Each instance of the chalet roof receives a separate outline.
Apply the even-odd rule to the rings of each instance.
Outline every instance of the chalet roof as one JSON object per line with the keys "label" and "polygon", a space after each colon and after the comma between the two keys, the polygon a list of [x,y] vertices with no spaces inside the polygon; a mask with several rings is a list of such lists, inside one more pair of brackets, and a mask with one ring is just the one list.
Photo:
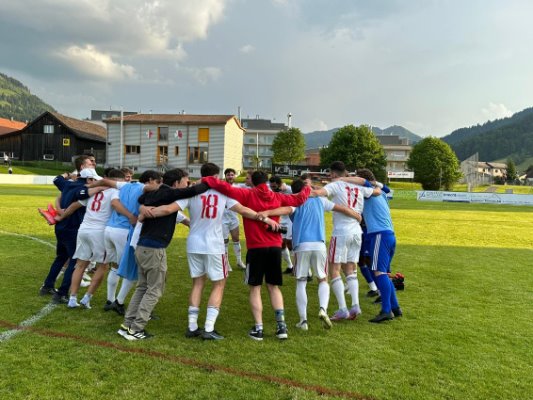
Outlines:
{"label": "chalet roof", "polygon": [[[133,115],[128,115],[123,117],[123,123],[137,123],[146,124],[155,123],[159,124],[164,123],[190,125],[197,125],[204,124],[208,125],[219,124],[225,124],[232,119],[235,119],[238,125],[242,128],[237,118],[233,115],[205,115],[183,114],[137,114]],[[113,118],[105,119],[104,122],[109,123],[120,123],[120,117]]]}
{"label": "chalet roof", "polygon": [[507,169],[507,164],[503,163],[499,163],[487,162],[486,164],[491,168]]}
{"label": "chalet roof", "polygon": [[2,135],[20,130],[26,126],[26,123],[9,119],[0,118],[0,135]]}
{"label": "chalet roof", "polygon": [[107,133],[106,129],[100,125],[87,121],[75,119],[55,112],[49,113],[59,120],[64,126],[69,128],[77,136],[81,138],[99,141],[105,141],[107,137]]}

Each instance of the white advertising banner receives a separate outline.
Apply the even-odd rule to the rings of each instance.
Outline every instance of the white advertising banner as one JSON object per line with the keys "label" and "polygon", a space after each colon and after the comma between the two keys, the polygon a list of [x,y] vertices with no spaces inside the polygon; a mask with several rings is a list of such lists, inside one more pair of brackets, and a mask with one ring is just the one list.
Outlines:
{"label": "white advertising banner", "polygon": [[480,203],[493,204],[526,205],[533,206],[533,195],[510,194],[467,192],[420,191],[417,191],[417,200],[422,201],[435,201],[458,202]]}
{"label": "white advertising banner", "polygon": [[414,172],[408,171],[387,171],[387,174],[388,178],[401,179],[413,179],[414,177]]}

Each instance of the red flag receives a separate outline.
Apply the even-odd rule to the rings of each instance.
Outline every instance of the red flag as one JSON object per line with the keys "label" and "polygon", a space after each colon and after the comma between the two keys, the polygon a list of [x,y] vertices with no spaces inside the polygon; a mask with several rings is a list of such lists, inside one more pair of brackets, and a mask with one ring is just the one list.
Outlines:
{"label": "red flag", "polygon": [[183,134],[181,130],[178,130],[178,137],[181,138],[183,137]]}
{"label": "red flag", "polygon": [[146,133],[147,138],[149,139],[153,136],[153,132],[150,130],[149,129]]}

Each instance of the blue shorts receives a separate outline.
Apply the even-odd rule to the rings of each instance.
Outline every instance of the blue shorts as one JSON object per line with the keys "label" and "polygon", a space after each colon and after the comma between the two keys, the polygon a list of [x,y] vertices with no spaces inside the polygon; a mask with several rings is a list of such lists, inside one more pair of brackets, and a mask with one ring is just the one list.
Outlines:
{"label": "blue shorts", "polygon": [[396,239],[394,233],[390,231],[368,234],[366,238],[367,238],[370,245],[371,270],[386,273],[391,272],[390,268],[393,256],[394,256],[396,244]]}

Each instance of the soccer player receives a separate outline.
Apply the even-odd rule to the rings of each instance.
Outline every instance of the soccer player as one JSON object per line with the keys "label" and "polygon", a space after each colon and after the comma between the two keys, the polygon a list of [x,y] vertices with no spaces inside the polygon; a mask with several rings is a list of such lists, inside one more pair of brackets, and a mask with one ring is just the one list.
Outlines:
{"label": "soccer player", "polygon": [[[393,225],[385,189],[381,195],[368,199],[363,210],[363,214],[367,227],[367,237],[370,243],[371,255],[371,268],[373,272],[375,281],[381,296],[381,311],[377,316],[369,320],[369,322],[378,323],[391,320],[395,317],[401,317],[403,314],[398,302],[394,285],[388,276],[390,269],[391,262],[395,252],[396,242]],[[356,175],[369,181],[375,181],[375,177],[371,171],[367,169],[359,169]],[[347,180],[354,178],[344,178]]]}
{"label": "soccer player", "polygon": [[[282,259],[286,262],[287,266],[286,271],[285,269],[284,274],[293,274],[293,264],[291,256],[292,248],[292,222],[288,215],[281,215],[280,222],[280,226],[284,229],[285,233],[282,232]],[[269,179],[270,189],[275,192],[281,192],[287,194],[292,194],[291,188],[284,184],[279,176],[273,176]]]}
{"label": "soccer player", "polygon": [[[249,337],[255,340],[263,340],[263,330],[261,288],[265,279],[271,303],[274,310],[277,324],[276,333],[277,338],[283,340],[288,338],[288,333],[284,315],[283,297],[279,287],[282,283],[281,258],[281,236],[278,232],[266,230],[262,218],[258,221],[244,218],[243,223],[248,251],[246,258],[247,267],[245,280],[250,290],[250,304],[255,323],[254,327],[249,331]],[[298,195],[287,195],[271,191],[266,184],[268,180],[266,173],[256,170],[251,176],[253,188],[249,189],[236,188],[213,177],[202,178],[210,187],[236,200],[241,204],[255,211],[259,211],[276,208],[283,206],[298,206],[304,203],[309,194],[309,188],[305,187]],[[278,217],[273,217],[274,222],[278,222]]]}
{"label": "soccer player", "polygon": [[[83,275],[90,262],[97,262],[97,269],[87,292],[80,303],[87,308],[91,308],[90,301],[94,293],[101,283],[107,267],[104,237],[105,227],[112,213],[111,203],[113,199],[118,199],[118,189],[108,189],[99,192],[92,196],[88,199],[79,201],[80,204],[73,204],[67,209],[63,215],[56,218],[59,220],[68,218],[75,210],[79,206],[86,206],[86,213],[78,231],[76,250],[74,257],[77,260],[70,287],[70,296],[68,304],[69,309],[81,306],[77,301],[77,295]],[[95,170],[90,167],[81,171],[80,176],[87,179],[87,183],[101,179],[97,174]],[[111,170],[108,174],[109,178],[117,180],[123,179],[123,173],[119,170]],[[125,182],[117,182],[117,188],[119,188],[126,184]]]}
{"label": "soccer player", "polygon": [[[76,260],[73,256],[76,248],[76,239],[78,230],[84,216],[85,208],[81,207],[75,211],[73,215],[55,224],[54,229],[57,242],[56,249],[56,256],[50,268],[48,275],[39,291],[40,295],[45,295],[49,294],[53,295],[52,301],[55,303],[68,303],[68,297],[67,297]],[[74,181],[68,181],[69,173],[56,176],[54,183],[61,192],[61,197],[58,211],[68,208],[71,204],[90,197],[93,194],[104,189],[88,189],[86,186],[86,179],[81,177]],[[75,165],[78,172],[87,168],[91,168],[92,164],[87,156],[81,156],[75,159]],[[57,291],[54,288],[56,280],[61,270],[67,261],[69,261],[63,277],[63,281]]]}
{"label": "soccer player", "polygon": [[[120,279],[115,265],[119,264],[127,245],[128,235],[132,232],[137,220],[139,213],[139,204],[138,199],[144,193],[145,184],[154,184],[161,181],[161,174],[153,170],[146,170],[140,177],[138,182],[131,182],[131,171],[126,168],[120,170],[130,174],[130,183],[121,188],[118,199],[113,199],[111,204],[114,209],[109,220],[105,230],[105,241],[107,257],[107,261],[115,264],[111,266],[107,279],[107,300],[104,306],[105,311],[112,310],[116,312],[120,315],[124,315],[125,311],[124,306],[125,299],[132,287],[135,285],[136,281],[123,278],[120,290],[118,296],[116,294],[117,287]],[[107,183],[113,186],[114,181]]]}
{"label": "soccer player", "polygon": [[[222,228],[223,213],[226,208],[240,214],[245,218],[258,219],[258,213],[241,205],[236,201],[225,196],[215,190],[211,189],[203,194],[192,198],[181,200],[166,206],[143,210],[143,215],[156,217],[170,214],[182,210],[189,209],[191,222],[189,235],[187,239],[187,252],[190,274],[193,282],[189,300],[188,317],[189,324],[185,336],[190,338],[200,336],[205,340],[220,340],[225,338],[214,329],[222,301],[226,279],[228,275],[228,265],[223,243]],[[201,299],[207,277],[212,281],[212,289],[208,301],[204,331],[198,327],[198,321]],[[217,177],[220,172],[219,167],[212,163],[207,163],[201,166],[201,177]],[[275,229],[277,224],[269,219],[264,220]]]}
{"label": "soccer player", "polygon": [[[238,266],[242,269],[247,269],[242,260],[242,252],[239,234],[239,220],[237,214],[233,211],[229,209],[225,209],[223,217],[223,233],[226,255],[228,255],[228,247],[229,241],[228,236],[231,235],[233,249]],[[235,185],[236,170],[228,167],[224,172],[225,181],[232,185]]]}
{"label": "soccer player", "polygon": [[[293,224],[293,244],[296,257],[295,274],[297,280],[296,295],[297,306],[300,319],[296,327],[305,331],[308,331],[307,308],[307,299],[306,286],[310,269],[318,279],[318,287],[319,309],[318,315],[325,329],[331,328],[331,322],[327,314],[330,294],[330,289],[327,279],[327,257],[325,241],[325,228],[324,211],[333,211],[342,213],[349,217],[360,221],[362,216],[347,206],[335,204],[324,197],[310,197],[304,204],[296,208],[292,207],[283,207],[273,210],[262,212],[263,215],[271,216],[289,213]],[[304,186],[310,186],[310,181],[295,179],[291,185],[292,193],[300,193]]]}
{"label": "soccer player", "polygon": [[[153,337],[145,329],[153,310],[158,302],[164,291],[167,267],[166,248],[170,244],[176,225],[176,212],[168,215],[144,220],[135,252],[135,256],[138,267],[138,284],[127,308],[124,320],[117,333],[128,340],[141,340]],[[143,194],[138,201],[145,206],[153,206],[166,205],[178,199],[190,197],[203,193],[209,188],[205,184],[199,184],[188,187],[188,175],[183,169],[173,169],[166,172],[163,176],[163,184],[156,190]]]}
{"label": "soccer player", "polygon": [[[359,257],[362,231],[358,221],[341,213],[333,212],[333,229],[329,247],[329,261],[331,265],[331,287],[340,308],[331,317],[332,322],[347,319],[355,319],[361,312],[359,301],[359,288],[355,264]],[[314,193],[321,196],[329,196],[335,204],[347,206],[359,214],[363,213],[364,198],[368,198],[374,194],[379,194],[381,189],[361,186],[351,183],[343,182],[339,179],[347,175],[346,167],[342,161],[334,161],[330,167],[330,173],[333,181],[320,189],[315,190]],[[352,299],[351,307],[348,311],[344,291],[344,285],[341,275],[341,266],[346,277],[346,284]]]}

